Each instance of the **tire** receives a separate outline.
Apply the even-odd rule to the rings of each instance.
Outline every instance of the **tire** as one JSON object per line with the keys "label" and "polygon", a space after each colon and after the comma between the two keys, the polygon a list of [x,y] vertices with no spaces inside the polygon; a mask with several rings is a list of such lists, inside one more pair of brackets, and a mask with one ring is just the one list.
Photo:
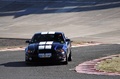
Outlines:
{"label": "tire", "polygon": [[72,54],[70,49],[70,55],[69,53],[68,61],[72,61]]}
{"label": "tire", "polygon": [[31,66],[33,63],[26,60],[25,61],[26,66]]}
{"label": "tire", "polygon": [[25,63],[27,66],[31,64],[30,63],[27,59],[25,55]]}
{"label": "tire", "polygon": [[31,64],[25,61],[25,63],[27,66]]}
{"label": "tire", "polygon": [[25,58],[25,63],[26,65],[30,65],[30,64]]}
{"label": "tire", "polygon": [[66,54],[66,61],[62,63],[65,65],[69,64],[68,63],[68,59]]}

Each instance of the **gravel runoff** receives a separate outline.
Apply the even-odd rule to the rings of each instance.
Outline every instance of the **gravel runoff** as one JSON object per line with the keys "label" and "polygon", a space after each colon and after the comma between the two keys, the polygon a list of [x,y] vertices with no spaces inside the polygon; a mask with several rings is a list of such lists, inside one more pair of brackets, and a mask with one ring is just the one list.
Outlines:
{"label": "gravel runoff", "polygon": [[21,47],[25,47],[27,44],[24,42],[28,39],[21,39],[7,38],[0,38],[0,49],[7,48]]}
{"label": "gravel runoff", "polygon": [[[0,51],[14,51],[21,50],[25,50],[25,47],[29,44],[25,43],[26,40],[30,40],[28,39],[24,39],[16,38],[18,39],[14,38],[0,38]],[[72,43],[72,47],[79,47],[83,46],[81,47],[86,46],[97,45],[102,44],[97,42],[91,41],[73,41]]]}

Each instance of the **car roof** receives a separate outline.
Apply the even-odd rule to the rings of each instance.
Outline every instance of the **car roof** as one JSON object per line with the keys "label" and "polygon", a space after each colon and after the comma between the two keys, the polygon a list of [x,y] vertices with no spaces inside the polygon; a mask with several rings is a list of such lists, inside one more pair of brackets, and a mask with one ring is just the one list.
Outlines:
{"label": "car roof", "polygon": [[34,34],[63,34],[63,32],[58,32],[50,31],[48,32],[39,32]]}

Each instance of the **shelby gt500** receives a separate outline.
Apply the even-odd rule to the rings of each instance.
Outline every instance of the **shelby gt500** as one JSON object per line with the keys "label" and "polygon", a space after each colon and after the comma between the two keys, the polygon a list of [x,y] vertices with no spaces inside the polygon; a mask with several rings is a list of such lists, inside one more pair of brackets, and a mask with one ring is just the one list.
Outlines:
{"label": "shelby gt500", "polygon": [[27,40],[26,43],[28,43],[28,45],[25,49],[25,61],[27,64],[33,62],[49,62],[47,61],[52,62],[60,62],[66,64],[68,64],[68,61],[72,61],[71,52],[71,40],[66,38],[67,37],[65,37],[63,32],[42,32],[38,33],[35,33],[32,38],[31,40]]}

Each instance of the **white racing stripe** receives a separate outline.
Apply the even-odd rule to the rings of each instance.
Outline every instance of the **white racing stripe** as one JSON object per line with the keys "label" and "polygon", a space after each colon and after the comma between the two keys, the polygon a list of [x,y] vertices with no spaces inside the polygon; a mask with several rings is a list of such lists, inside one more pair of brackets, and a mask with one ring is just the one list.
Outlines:
{"label": "white racing stripe", "polygon": [[44,34],[42,35],[47,34],[55,34],[55,32],[41,32],[41,34]]}
{"label": "white racing stripe", "polygon": [[38,48],[40,50],[47,49],[51,49],[52,47],[53,41],[49,41],[45,42],[40,42]]}
{"label": "white racing stripe", "polygon": [[39,50],[44,49],[45,49],[45,46],[38,46],[38,48]]}
{"label": "white racing stripe", "polygon": [[48,32],[48,34],[55,34],[55,32]]}
{"label": "white racing stripe", "polygon": [[48,32],[41,32],[41,34],[48,34]]}
{"label": "white racing stripe", "polygon": [[45,42],[40,42],[39,45],[43,45],[48,44],[50,45],[53,44],[53,41],[49,41]]}
{"label": "white racing stripe", "polygon": [[46,44],[53,44],[53,41],[47,41]]}
{"label": "white racing stripe", "polygon": [[47,49],[51,49],[52,47],[52,45],[46,45],[42,46],[38,46],[39,51],[40,50]]}
{"label": "white racing stripe", "polygon": [[51,49],[52,47],[52,45],[47,45],[46,44],[45,49]]}
{"label": "white racing stripe", "polygon": [[47,34],[55,34],[55,32],[41,32],[42,35]]}
{"label": "white racing stripe", "polygon": [[40,42],[39,45],[43,45],[47,43],[45,42]]}

